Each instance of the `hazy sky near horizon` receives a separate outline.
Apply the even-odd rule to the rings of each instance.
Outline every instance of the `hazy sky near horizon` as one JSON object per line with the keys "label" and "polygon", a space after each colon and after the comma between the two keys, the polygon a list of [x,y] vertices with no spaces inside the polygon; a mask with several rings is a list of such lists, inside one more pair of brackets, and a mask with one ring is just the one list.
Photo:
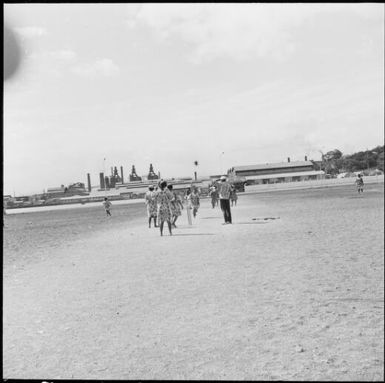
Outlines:
{"label": "hazy sky near horizon", "polygon": [[[163,178],[185,176],[218,174],[233,166],[305,159],[320,160],[320,152],[337,148],[346,154],[384,144],[384,4],[375,3],[307,4],[253,4],[203,3],[183,4],[69,4],[54,4],[4,4],[4,21],[16,35],[23,53],[20,67],[14,76],[4,82],[4,194],[25,194],[42,192],[46,188],[77,182],[87,182],[86,174],[91,173],[92,185],[97,185],[103,167],[109,175],[111,166],[123,166],[126,178],[134,164],[138,175],[147,175],[150,162]],[[195,159],[200,163],[196,170],[193,164]]]}

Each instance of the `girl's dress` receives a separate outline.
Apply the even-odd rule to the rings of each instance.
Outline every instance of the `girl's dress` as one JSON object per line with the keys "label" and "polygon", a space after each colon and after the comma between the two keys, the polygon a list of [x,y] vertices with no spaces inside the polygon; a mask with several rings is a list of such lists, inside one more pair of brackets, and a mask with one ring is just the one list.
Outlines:
{"label": "girl's dress", "polygon": [[171,202],[171,206],[172,214],[175,218],[176,215],[177,217],[181,216],[182,212],[181,211],[181,200],[179,196],[176,192],[172,192],[173,196],[173,200]]}
{"label": "girl's dress", "polygon": [[152,217],[156,217],[157,215],[157,211],[156,192],[154,191],[148,191],[145,196],[145,202],[147,206],[147,213],[149,218]]}
{"label": "girl's dress", "polygon": [[197,211],[200,206],[200,202],[199,195],[195,193],[193,193],[189,196],[191,196],[191,202],[192,208],[196,210]]}
{"label": "girl's dress", "polygon": [[357,178],[355,182],[356,182],[357,188],[358,190],[362,190],[364,185],[363,179],[361,178]]}
{"label": "girl's dress", "polygon": [[193,213],[194,218],[196,217],[196,213],[197,213],[200,206],[200,203],[199,194],[195,193],[191,193],[191,202]]}
{"label": "girl's dress", "polygon": [[168,189],[163,191],[162,190],[157,193],[156,202],[157,200],[157,212],[158,222],[170,221],[171,223],[172,217],[171,202],[173,199],[173,195]]}
{"label": "girl's dress", "polygon": [[217,205],[218,201],[218,193],[216,189],[212,189],[210,192],[211,202],[213,208]]}

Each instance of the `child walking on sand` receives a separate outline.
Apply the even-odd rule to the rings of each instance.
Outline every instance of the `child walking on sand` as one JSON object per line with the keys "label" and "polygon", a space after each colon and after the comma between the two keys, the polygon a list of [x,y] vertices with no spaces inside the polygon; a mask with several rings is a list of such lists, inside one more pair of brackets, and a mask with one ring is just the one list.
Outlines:
{"label": "child walking on sand", "polygon": [[232,206],[235,204],[236,207],[238,197],[237,194],[236,190],[234,185],[233,184],[230,192],[231,207]]}
{"label": "child walking on sand", "polygon": [[211,202],[212,208],[216,208],[214,207],[218,205],[218,192],[216,187],[215,185],[210,188],[209,196],[211,197]]}
{"label": "child walking on sand", "polygon": [[364,182],[361,174],[359,173],[357,176],[357,178],[355,182],[357,187],[358,193],[358,194],[363,193]]}
{"label": "child walking on sand", "polygon": [[181,200],[179,196],[173,189],[173,185],[168,185],[167,187],[172,194],[173,198],[171,202],[172,218],[171,224],[172,223],[172,228],[176,228],[176,222],[179,216],[182,214],[181,211],[184,208]]}
{"label": "child walking on sand", "polygon": [[200,201],[199,194],[197,188],[193,188],[191,195],[191,202],[193,213],[193,217],[195,218],[197,213],[200,206]]}
{"label": "child walking on sand", "polygon": [[157,210],[158,222],[160,229],[160,235],[163,236],[163,232],[164,222],[167,221],[168,228],[169,230],[169,234],[172,235],[172,226],[171,222],[172,220],[171,201],[173,200],[173,196],[167,187],[167,182],[163,180],[160,184],[160,190],[157,195]]}
{"label": "child walking on sand", "polygon": [[157,205],[156,200],[157,192],[154,191],[154,186],[150,185],[148,190],[145,195],[145,203],[147,207],[147,211],[149,228],[151,228],[151,221],[153,218],[154,222],[154,227],[158,227],[157,224]]}
{"label": "child walking on sand", "polygon": [[112,205],[110,201],[109,201],[107,197],[105,197],[104,200],[103,205],[105,209],[107,217],[110,216],[111,216],[111,214],[110,210]]}

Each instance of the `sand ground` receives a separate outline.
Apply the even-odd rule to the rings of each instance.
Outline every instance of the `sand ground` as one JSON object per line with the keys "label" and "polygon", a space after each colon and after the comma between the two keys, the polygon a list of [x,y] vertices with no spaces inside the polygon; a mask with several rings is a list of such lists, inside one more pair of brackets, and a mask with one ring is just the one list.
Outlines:
{"label": "sand ground", "polygon": [[238,205],[232,209],[234,225],[224,225],[220,210],[210,208],[208,200],[204,201],[193,226],[188,227],[185,211],[173,236],[160,237],[158,229],[146,227],[145,218],[89,236],[76,238],[55,249],[40,249],[39,262],[27,261],[15,268],[8,264],[3,273],[3,378],[64,379],[140,379],[333,380],[384,380],[384,258],[383,185],[371,185],[361,199],[350,188],[281,192],[264,195],[239,195]]}

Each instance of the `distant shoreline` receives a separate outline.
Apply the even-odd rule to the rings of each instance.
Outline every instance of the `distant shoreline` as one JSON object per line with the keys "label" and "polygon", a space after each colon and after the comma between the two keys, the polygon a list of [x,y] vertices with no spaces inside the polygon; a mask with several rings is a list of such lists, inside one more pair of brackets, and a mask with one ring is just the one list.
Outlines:
{"label": "distant shoreline", "polygon": [[[274,192],[296,190],[310,189],[327,188],[332,188],[344,186],[351,184],[352,188],[354,188],[354,183],[352,178],[347,179],[340,179],[337,183],[335,179],[327,180],[321,180],[325,182],[305,181],[296,183],[292,182],[288,183],[259,185],[255,185],[252,190],[245,190],[245,192],[239,192],[238,196],[253,194]],[[6,213],[7,215],[37,212],[56,210],[63,210],[94,207],[101,206],[101,201],[96,202],[79,203],[44,206],[38,206],[18,208],[6,209]],[[111,201],[113,205],[119,205],[144,203],[143,198],[137,198],[135,199],[128,199]],[[384,184],[384,175],[379,176],[369,176],[365,177],[365,184],[371,184],[375,183]],[[204,199],[209,197],[201,197]]]}
{"label": "distant shoreline", "polygon": [[[69,204],[69,203],[64,204],[41,206],[35,206],[19,208],[6,209],[7,215],[27,213],[32,212],[36,212],[56,210],[65,210],[83,208],[88,208],[98,206],[102,206],[102,202],[90,202],[86,203],[73,203]],[[120,205],[129,204],[144,203],[143,199],[133,199],[129,200],[120,200],[112,201],[112,205]]]}

